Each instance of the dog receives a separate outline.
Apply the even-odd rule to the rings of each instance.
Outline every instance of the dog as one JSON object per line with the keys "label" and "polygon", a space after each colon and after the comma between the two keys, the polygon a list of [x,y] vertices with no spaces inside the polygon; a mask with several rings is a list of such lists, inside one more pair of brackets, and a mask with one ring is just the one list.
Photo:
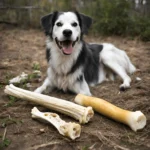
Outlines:
{"label": "dog", "polygon": [[114,81],[116,74],[124,81],[120,86],[120,90],[124,90],[130,87],[131,78],[128,76],[136,71],[135,66],[131,62],[125,51],[118,49],[114,45],[106,43],[101,44],[87,43],[83,40],[83,35],[88,33],[88,31],[92,23],[92,19],[88,16],[81,14],[78,12],[60,12],[56,11],[41,18],[41,23],[47,37],[46,46],[47,44],[46,52],[46,56],[49,66],[47,72],[47,77],[44,82],[40,87],[35,90],[35,92],[40,93],[44,92],[48,87],[51,92],[55,87],[65,92],[70,91],[76,94],[80,93],[87,95],[91,95],[90,91],[89,86],[93,86],[99,84],[108,79]]}

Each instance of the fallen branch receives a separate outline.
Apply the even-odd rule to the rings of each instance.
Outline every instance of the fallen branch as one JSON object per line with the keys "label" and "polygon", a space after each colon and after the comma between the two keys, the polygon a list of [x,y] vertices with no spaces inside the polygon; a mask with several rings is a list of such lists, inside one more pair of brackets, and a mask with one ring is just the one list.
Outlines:
{"label": "fallen branch", "polygon": [[55,113],[45,112],[43,113],[39,111],[36,107],[34,107],[31,112],[32,116],[32,118],[41,119],[45,120],[49,122],[54,126],[55,126],[61,135],[66,136],[72,139],[73,140],[80,136],[81,130],[81,126],[78,124],[70,122],[68,123],[64,121]]}
{"label": "fallen branch", "polygon": [[145,127],[146,123],[146,118],[144,114],[140,111],[136,111],[134,112],[122,109],[104,100],[99,98],[91,97],[80,94],[78,94],[75,98],[75,102],[81,105],[86,106],[90,106],[96,111],[102,114],[115,120],[125,124],[129,126],[133,131],[138,131],[136,130],[143,129]]}
{"label": "fallen branch", "polygon": [[16,97],[19,98],[27,100],[41,105],[53,110],[57,111],[72,117],[78,120],[79,120],[80,123],[86,123],[93,117],[94,113],[92,109],[92,107],[85,107],[75,104],[75,103],[60,99],[52,97],[46,95],[33,92],[21,89],[22,88],[18,88],[11,84],[6,86],[4,91],[5,93]]}

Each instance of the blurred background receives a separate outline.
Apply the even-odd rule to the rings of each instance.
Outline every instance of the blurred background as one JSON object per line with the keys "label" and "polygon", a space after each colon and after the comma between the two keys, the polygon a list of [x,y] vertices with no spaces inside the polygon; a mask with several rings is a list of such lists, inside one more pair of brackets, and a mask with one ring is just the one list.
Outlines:
{"label": "blurred background", "polygon": [[95,35],[118,35],[135,37],[136,36],[140,37],[141,40],[146,41],[150,41],[150,0],[0,0],[0,24],[10,24],[21,27],[26,28],[41,28],[40,23],[40,17],[56,10],[61,11],[76,10],[92,17],[94,21],[93,20],[93,25],[90,31],[90,34]]}

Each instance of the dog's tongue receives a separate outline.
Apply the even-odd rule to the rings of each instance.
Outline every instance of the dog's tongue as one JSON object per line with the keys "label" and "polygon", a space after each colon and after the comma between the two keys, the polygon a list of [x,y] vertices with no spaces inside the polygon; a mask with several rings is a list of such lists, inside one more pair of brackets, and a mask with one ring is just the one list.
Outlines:
{"label": "dog's tongue", "polygon": [[68,55],[72,53],[73,49],[72,44],[72,42],[66,45],[63,44],[62,50],[65,54],[69,54]]}

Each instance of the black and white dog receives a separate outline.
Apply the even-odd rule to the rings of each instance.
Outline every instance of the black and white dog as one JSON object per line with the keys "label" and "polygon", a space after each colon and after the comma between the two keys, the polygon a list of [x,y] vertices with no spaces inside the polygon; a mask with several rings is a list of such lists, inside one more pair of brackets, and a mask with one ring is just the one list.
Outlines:
{"label": "black and white dog", "polygon": [[109,79],[114,80],[115,75],[119,75],[124,82],[120,85],[120,89],[125,89],[130,87],[131,78],[127,75],[136,71],[136,69],[125,52],[125,51],[121,50],[110,44],[89,44],[83,41],[83,35],[87,33],[89,28],[92,23],[92,19],[89,17],[84,15],[77,12],[55,12],[45,16],[40,20],[45,31],[47,38],[47,47],[46,54],[49,65],[47,73],[48,75],[43,84],[43,85],[36,89],[34,92],[41,93],[49,87],[50,91],[54,88],[62,89],[63,91],[67,91],[67,90],[71,91],[75,93],[81,93],[87,95],[91,95],[89,85],[91,86],[102,83],[104,81]]}

